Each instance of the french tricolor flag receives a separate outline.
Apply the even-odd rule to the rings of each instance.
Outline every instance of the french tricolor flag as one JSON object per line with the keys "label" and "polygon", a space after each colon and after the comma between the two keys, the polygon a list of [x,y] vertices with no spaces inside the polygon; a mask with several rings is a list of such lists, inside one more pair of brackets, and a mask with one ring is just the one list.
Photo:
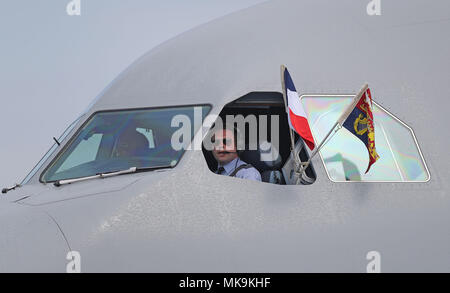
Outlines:
{"label": "french tricolor flag", "polygon": [[295,87],[291,77],[286,67],[282,66],[282,78],[283,86],[285,93],[284,93],[287,105],[287,111],[289,124],[292,129],[300,135],[308,147],[313,151],[315,144],[308,121],[306,115]]}

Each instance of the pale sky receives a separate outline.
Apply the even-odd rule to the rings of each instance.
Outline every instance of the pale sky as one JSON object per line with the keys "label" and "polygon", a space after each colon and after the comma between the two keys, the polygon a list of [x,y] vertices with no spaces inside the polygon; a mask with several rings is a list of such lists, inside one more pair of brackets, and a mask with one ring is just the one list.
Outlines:
{"label": "pale sky", "polygon": [[52,137],[58,137],[66,128],[117,75],[135,60],[149,50],[162,42],[190,29],[219,17],[264,1],[258,0],[81,0],[81,16],[67,16],[66,7],[70,0],[48,0],[44,1],[4,0],[0,9],[0,110],[0,188],[20,182],[40,159],[53,143]]}

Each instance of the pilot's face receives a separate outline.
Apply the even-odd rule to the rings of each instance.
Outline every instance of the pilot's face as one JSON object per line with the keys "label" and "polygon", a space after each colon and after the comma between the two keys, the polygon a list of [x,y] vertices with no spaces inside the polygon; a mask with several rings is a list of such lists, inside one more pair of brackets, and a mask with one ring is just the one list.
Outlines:
{"label": "pilot's face", "polygon": [[232,130],[225,129],[227,130],[220,130],[215,132],[214,136],[212,140],[214,144],[213,155],[218,162],[223,165],[228,163],[237,158],[236,145],[234,139],[234,135]]}

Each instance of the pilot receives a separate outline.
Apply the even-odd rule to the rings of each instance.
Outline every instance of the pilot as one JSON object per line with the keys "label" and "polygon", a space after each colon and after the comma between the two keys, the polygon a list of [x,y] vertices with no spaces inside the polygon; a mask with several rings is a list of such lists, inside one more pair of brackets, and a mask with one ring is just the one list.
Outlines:
{"label": "pilot", "polygon": [[149,142],[145,136],[134,129],[129,129],[121,133],[117,141],[116,149],[115,154],[116,157],[128,157],[137,156],[145,152],[149,147]]}
{"label": "pilot", "polygon": [[217,174],[226,175],[232,177],[261,181],[261,176],[257,169],[243,161],[239,158],[239,154],[237,149],[238,131],[236,127],[225,127],[224,129],[220,129],[214,132],[212,139],[213,145],[213,150],[212,152],[214,157],[218,163]]}

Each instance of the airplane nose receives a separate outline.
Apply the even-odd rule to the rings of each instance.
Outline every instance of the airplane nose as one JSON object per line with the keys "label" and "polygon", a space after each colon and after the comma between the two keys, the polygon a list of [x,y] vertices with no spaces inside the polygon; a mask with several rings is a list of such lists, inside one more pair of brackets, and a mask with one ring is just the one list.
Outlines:
{"label": "airplane nose", "polygon": [[67,263],[66,256],[69,250],[68,246],[62,233],[55,222],[48,214],[36,207],[31,207],[5,201],[0,201],[0,273],[9,272],[65,272]]}

